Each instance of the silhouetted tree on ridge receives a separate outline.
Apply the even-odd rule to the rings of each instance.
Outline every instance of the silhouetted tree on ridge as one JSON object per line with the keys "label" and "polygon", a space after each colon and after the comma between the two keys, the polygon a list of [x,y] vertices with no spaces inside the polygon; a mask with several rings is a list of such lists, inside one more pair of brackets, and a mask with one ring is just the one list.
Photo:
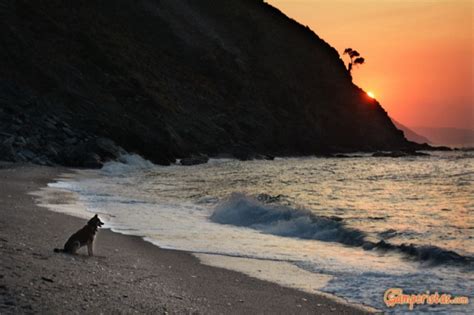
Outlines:
{"label": "silhouetted tree on ridge", "polygon": [[348,71],[351,72],[354,65],[364,64],[365,60],[363,57],[360,57],[360,53],[355,50],[354,50],[351,48],[346,48],[343,53],[344,55],[346,54],[350,57],[350,61],[348,64]]}

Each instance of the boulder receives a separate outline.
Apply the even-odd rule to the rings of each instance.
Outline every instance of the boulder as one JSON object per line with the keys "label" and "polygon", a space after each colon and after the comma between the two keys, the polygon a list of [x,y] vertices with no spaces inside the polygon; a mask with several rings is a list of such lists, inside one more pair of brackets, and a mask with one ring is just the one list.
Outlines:
{"label": "boulder", "polygon": [[100,156],[102,160],[111,160],[116,159],[127,152],[124,149],[116,145],[112,140],[105,138],[96,138],[89,141],[85,143],[90,149],[92,151],[96,153]]}
{"label": "boulder", "polygon": [[118,159],[121,155],[126,153],[123,149],[115,144],[112,140],[105,138],[95,138],[79,144],[66,147],[59,156],[59,163],[70,166],[79,167],[85,167],[98,168],[102,166],[105,162]]}
{"label": "boulder", "polygon": [[14,151],[13,147],[14,137],[11,137],[1,143],[0,144],[0,160],[9,161],[16,161],[15,151]]}
{"label": "boulder", "polygon": [[37,156],[35,153],[28,149],[22,149],[18,151],[17,154],[23,160],[30,161],[34,160]]}
{"label": "boulder", "polygon": [[84,161],[83,159],[82,165],[83,167],[92,168],[98,168],[102,167],[103,163],[100,156],[95,153],[86,153],[84,156]]}
{"label": "boulder", "polygon": [[67,127],[63,127],[62,129],[65,134],[70,137],[74,137],[76,136],[76,132],[75,134],[71,129]]}
{"label": "boulder", "polygon": [[241,161],[246,161],[253,160],[255,157],[255,153],[250,149],[246,147],[238,146],[240,147],[235,147],[232,152],[232,155],[237,159]]}
{"label": "boulder", "polygon": [[54,165],[45,155],[41,155],[41,156],[36,157],[30,161],[36,164],[48,166],[52,166]]}
{"label": "boulder", "polygon": [[39,136],[33,136],[28,138],[27,137],[26,141],[28,145],[28,147],[30,147],[36,150],[36,149],[40,149],[40,147]]}
{"label": "boulder", "polygon": [[193,157],[185,158],[181,159],[180,164],[184,166],[189,166],[203,164],[207,163],[209,160],[210,159],[206,156],[191,156]]}
{"label": "boulder", "polygon": [[395,158],[413,156],[430,156],[429,154],[421,152],[415,151],[397,151],[385,152],[379,151],[381,152],[376,152],[371,155],[374,157],[390,157]]}
{"label": "boulder", "polygon": [[58,151],[53,145],[49,144],[45,147],[44,151],[45,155],[54,160],[56,159],[58,155]]}
{"label": "boulder", "polygon": [[78,139],[74,137],[70,138],[67,138],[65,141],[66,144],[68,145],[72,145],[77,143],[78,141]]}
{"label": "boulder", "polygon": [[24,137],[22,136],[17,136],[15,140],[15,143],[13,143],[17,146],[22,146],[26,145],[27,142],[26,141]]}

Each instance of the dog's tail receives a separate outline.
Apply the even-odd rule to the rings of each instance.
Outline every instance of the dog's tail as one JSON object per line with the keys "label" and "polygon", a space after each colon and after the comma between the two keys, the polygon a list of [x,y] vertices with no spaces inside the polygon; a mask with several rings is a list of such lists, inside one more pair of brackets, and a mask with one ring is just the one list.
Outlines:
{"label": "dog's tail", "polygon": [[56,253],[64,252],[64,249],[61,249],[55,248],[54,251]]}

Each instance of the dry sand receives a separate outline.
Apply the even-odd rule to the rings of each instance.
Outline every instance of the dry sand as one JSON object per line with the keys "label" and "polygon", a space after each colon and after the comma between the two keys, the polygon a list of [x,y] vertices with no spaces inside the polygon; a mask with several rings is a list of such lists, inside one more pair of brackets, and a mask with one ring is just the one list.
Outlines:
{"label": "dry sand", "polygon": [[122,235],[106,230],[101,230],[96,240],[95,251],[97,256],[88,257],[85,250],[81,250],[79,255],[53,254],[53,247],[61,247],[69,236],[85,224],[85,220],[46,210],[36,205],[35,198],[27,193],[40,189],[66,169],[22,165],[2,165],[0,171],[0,314],[21,313],[76,314],[93,313],[141,313],[164,314],[168,313],[225,314],[233,313],[262,314],[364,314],[365,312],[355,307],[337,302],[323,296],[301,292],[249,277],[237,272],[203,265],[191,254],[178,251],[161,249],[136,237]]}

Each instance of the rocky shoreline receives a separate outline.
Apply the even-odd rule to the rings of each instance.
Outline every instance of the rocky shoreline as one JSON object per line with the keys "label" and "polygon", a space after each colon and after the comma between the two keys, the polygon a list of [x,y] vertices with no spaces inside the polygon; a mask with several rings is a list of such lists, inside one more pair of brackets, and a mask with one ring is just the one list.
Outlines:
{"label": "rocky shoreline", "polygon": [[[73,167],[100,168],[106,161],[118,160],[120,156],[127,153],[124,149],[116,144],[112,140],[79,130],[52,114],[43,114],[39,116],[32,116],[27,112],[17,114],[5,107],[0,109],[0,159],[10,162],[19,163],[27,162],[45,166],[52,166],[57,165]],[[275,156],[268,154],[261,154],[243,149],[238,149],[231,153],[222,153],[211,157],[217,157],[236,158],[243,161],[257,159],[273,160]],[[429,156],[429,154],[419,152],[414,149],[399,151],[378,151],[373,153],[373,157],[395,157],[418,156]],[[205,154],[193,155],[179,159],[179,165],[190,166],[209,162],[209,156]],[[345,153],[328,153],[317,155],[323,157],[343,158],[354,157]],[[432,147],[428,145],[418,145],[418,149],[427,150],[451,150],[444,147]]]}
{"label": "rocky shoreline", "polygon": [[11,162],[30,162],[35,164],[51,166],[57,165],[94,168],[101,167],[104,162],[117,159],[126,152],[109,139],[100,137],[73,127],[53,114],[42,114],[37,116],[28,112],[18,114],[5,107],[0,109],[0,159]]}
{"label": "rocky shoreline", "polygon": [[[128,152],[110,139],[98,136],[93,133],[75,127],[54,114],[38,112],[41,107],[31,108],[20,113],[16,112],[14,106],[8,106],[0,107],[0,159],[4,161],[19,163],[27,162],[39,165],[50,166],[55,165],[73,167],[100,168],[105,162],[118,159]],[[229,152],[209,155],[205,154],[191,154],[180,159],[180,164],[186,166],[207,163],[210,157],[219,158],[235,158],[244,161],[258,159],[273,160],[274,156],[270,154],[261,154],[244,147],[237,147]],[[425,144],[421,145],[413,143],[411,149],[392,151],[377,151],[373,153],[373,157],[389,157],[426,156],[430,154],[417,152],[417,150],[452,150],[446,147],[435,147]],[[314,155],[321,157],[344,158],[355,156],[346,151],[342,153],[336,152],[325,152]]]}

